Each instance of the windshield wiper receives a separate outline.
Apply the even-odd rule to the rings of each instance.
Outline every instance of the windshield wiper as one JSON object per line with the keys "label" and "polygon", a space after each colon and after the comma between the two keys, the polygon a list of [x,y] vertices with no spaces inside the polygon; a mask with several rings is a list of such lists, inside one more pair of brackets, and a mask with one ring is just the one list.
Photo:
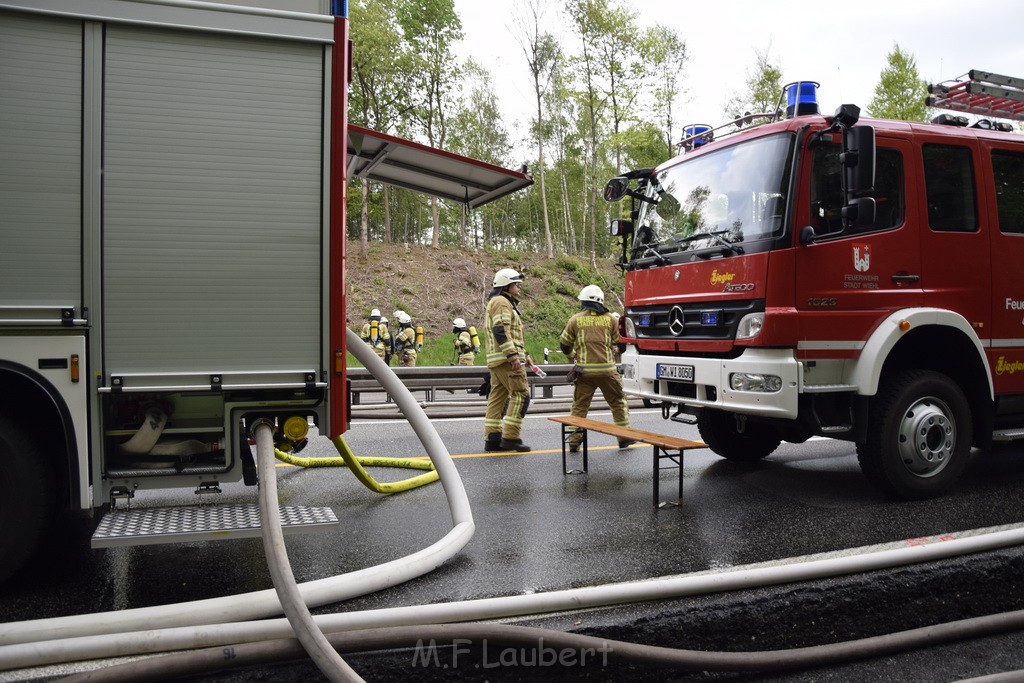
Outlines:
{"label": "windshield wiper", "polygon": [[646,248],[639,258],[643,259],[649,256],[653,256],[658,265],[668,265],[671,261],[657,249],[662,243],[654,243],[652,244],[645,245]]}
{"label": "windshield wiper", "polygon": [[639,263],[649,258],[654,265],[668,265],[672,261],[659,251],[657,247],[661,246],[661,243],[656,242],[639,246],[638,250],[643,249],[642,253],[638,256],[631,258],[628,265],[632,269],[646,264]]}
{"label": "windshield wiper", "polygon": [[735,255],[740,255],[744,253],[743,248],[734,244],[733,242],[722,236],[728,234],[730,230],[719,230],[717,231],[710,231],[695,233],[677,240],[680,244],[687,243],[703,238],[710,238],[722,245],[724,249]]}

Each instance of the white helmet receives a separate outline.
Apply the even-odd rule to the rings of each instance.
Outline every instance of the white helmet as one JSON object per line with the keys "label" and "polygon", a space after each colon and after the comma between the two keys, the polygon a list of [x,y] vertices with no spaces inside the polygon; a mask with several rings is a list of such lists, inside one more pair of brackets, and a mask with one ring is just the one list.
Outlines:
{"label": "white helmet", "polygon": [[397,320],[399,317],[404,311],[400,310],[402,309],[398,309],[393,312],[393,316],[392,317]]}
{"label": "white helmet", "polygon": [[380,310],[376,308],[373,308],[370,313],[370,317],[378,317],[378,319],[381,315]]}
{"label": "white helmet", "polygon": [[406,312],[399,311],[398,316],[397,314],[397,319],[400,324],[407,324],[411,323],[411,318]]}
{"label": "white helmet", "polygon": [[385,317],[381,316],[380,320],[378,321],[382,324],[386,324],[388,323],[388,319]]}
{"label": "white helmet", "polygon": [[497,271],[493,279],[493,287],[498,288],[507,286],[513,283],[519,283],[523,282],[523,276],[515,270],[510,268],[505,268]]}
{"label": "white helmet", "polygon": [[455,318],[452,323],[454,328],[466,328],[467,326],[465,320],[461,318]]}
{"label": "white helmet", "polygon": [[596,285],[589,285],[582,288],[577,298],[581,301],[588,301],[604,304],[604,294],[600,287]]}

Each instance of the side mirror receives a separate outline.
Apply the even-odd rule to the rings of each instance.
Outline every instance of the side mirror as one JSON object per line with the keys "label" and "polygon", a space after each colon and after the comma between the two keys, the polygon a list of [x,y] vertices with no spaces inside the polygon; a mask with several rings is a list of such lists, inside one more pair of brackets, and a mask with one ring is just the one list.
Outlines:
{"label": "side mirror", "polygon": [[860,126],[852,128],[844,128],[842,138],[842,150],[840,157],[842,190],[846,193],[848,201],[854,197],[870,193],[874,187],[876,163],[875,153],[876,149],[874,128],[868,126]]}
{"label": "side mirror", "polygon": [[842,208],[841,213],[843,225],[848,228],[857,228],[868,227],[874,225],[876,216],[876,202],[874,198],[866,197],[852,199]]}
{"label": "side mirror", "polygon": [[799,235],[800,244],[806,246],[815,242],[817,235],[813,226],[807,225],[802,228]]}
{"label": "side mirror", "polygon": [[604,199],[609,202],[618,201],[627,194],[629,186],[629,179],[625,177],[619,176],[609,180],[604,189]]}
{"label": "side mirror", "polygon": [[634,230],[634,225],[633,221],[625,219],[614,219],[610,221],[609,232],[610,236],[617,237],[625,237],[632,234]]}

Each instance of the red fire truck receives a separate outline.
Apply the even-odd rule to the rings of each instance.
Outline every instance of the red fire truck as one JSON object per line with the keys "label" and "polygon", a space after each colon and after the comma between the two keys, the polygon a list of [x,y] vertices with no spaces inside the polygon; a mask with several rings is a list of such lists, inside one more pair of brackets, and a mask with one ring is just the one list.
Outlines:
{"label": "red fire truck", "polygon": [[681,143],[684,153],[653,169],[641,169],[610,180],[604,192],[609,201],[630,197],[630,218],[612,220],[611,234],[622,236],[626,310],[619,325],[628,348],[622,359],[626,393],[662,406],[664,418],[697,425],[702,438],[718,455],[741,462],[767,458],[784,441],[801,443],[815,434],[854,442],[863,474],[889,495],[911,499],[935,496],[951,488],[965,468],[971,449],[1024,436],[1024,139],[1003,119],[1024,120],[1024,80],[974,70],[956,81],[932,86],[928,105],[961,113],[940,115],[931,124],[860,118],[857,106],[843,105],[831,116],[820,116],[814,82],[787,85],[777,113],[744,117],[722,127],[689,126]]}
{"label": "red fire truck", "polygon": [[[364,177],[440,196],[472,208],[531,184],[529,176],[347,124],[348,36],[347,3],[302,0],[219,3],[188,0],[0,0],[0,498],[0,580],[16,571],[58,510],[123,510],[101,520],[93,546],[218,538],[251,531],[255,506],[197,506],[187,514],[169,508],[140,521],[128,506],[138,490],[183,488],[214,495],[225,482],[257,481],[247,428],[264,417],[278,423],[278,445],[296,447],[312,421],[322,435],[337,436],[349,426],[346,369],[345,189],[348,178]],[[295,524],[322,522],[296,506]]]}

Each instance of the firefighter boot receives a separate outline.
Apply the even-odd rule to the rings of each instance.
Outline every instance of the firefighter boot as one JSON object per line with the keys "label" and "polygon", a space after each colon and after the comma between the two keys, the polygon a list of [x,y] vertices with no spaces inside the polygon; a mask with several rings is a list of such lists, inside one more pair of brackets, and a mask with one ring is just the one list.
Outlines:
{"label": "firefighter boot", "polygon": [[499,450],[504,451],[528,452],[532,449],[528,445],[524,444],[521,439],[509,439],[501,438],[499,446]]}
{"label": "firefighter boot", "polygon": [[500,446],[501,436],[500,432],[493,432],[486,436],[484,451],[487,452],[498,452],[502,450]]}

